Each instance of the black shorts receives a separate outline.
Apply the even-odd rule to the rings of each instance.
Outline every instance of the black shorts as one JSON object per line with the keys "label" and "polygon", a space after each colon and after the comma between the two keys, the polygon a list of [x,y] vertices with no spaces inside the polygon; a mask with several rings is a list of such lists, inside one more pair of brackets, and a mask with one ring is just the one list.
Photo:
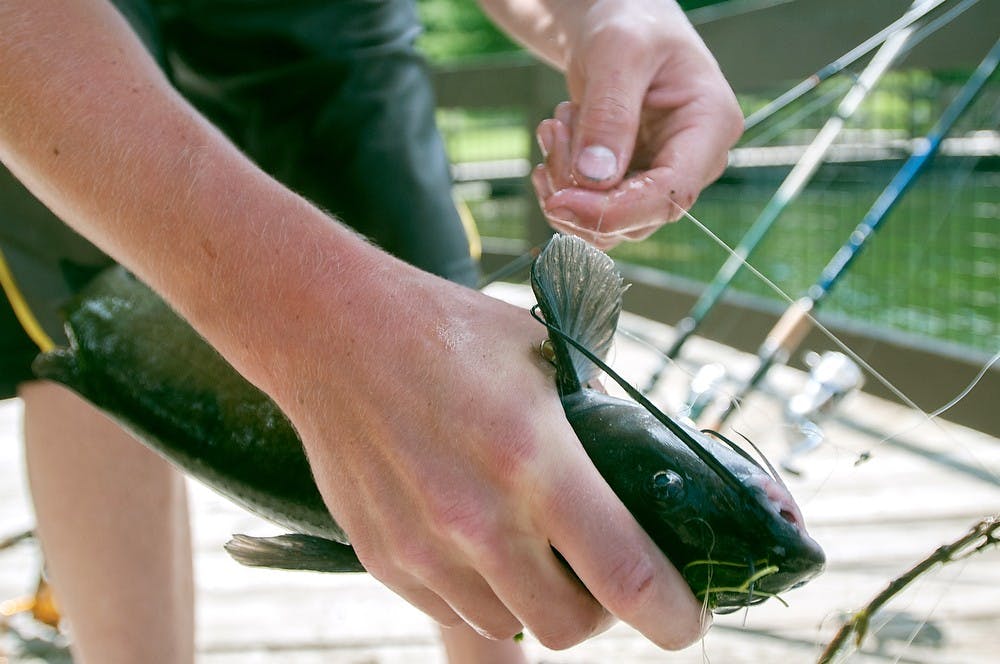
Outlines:
{"label": "black shorts", "polygon": [[[400,258],[423,269],[467,285],[474,285],[478,272],[469,254],[468,241],[452,202],[449,167],[434,121],[434,101],[426,65],[413,46],[419,27],[412,0],[116,0],[118,6],[179,91],[266,171]],[[0,243],[19,288],[44,329],[58,344],[65,341],[58,309],[97,271],[112,261],[58,220],[0,166]],[[0,398],[13,395],[18,383],[31,378],[30,363],[37,353],[6,303],[0,306]]]}

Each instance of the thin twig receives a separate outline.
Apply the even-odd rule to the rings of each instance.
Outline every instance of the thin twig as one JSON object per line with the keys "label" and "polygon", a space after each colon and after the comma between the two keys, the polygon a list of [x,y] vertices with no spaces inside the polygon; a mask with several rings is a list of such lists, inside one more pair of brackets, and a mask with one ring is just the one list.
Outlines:
{"label": "thin twig", "polygon": [[885,604],[914,580],[938,564],[945,564],[966,558],[1000,542],[1000,513],[985,518],[972,527],[968,533],[951,543],[941,546],[925,559],[892,581],[863,608],[855,613],[839,630],[821,655],[816,664],[829,664],[833,659],[846,645],[850,636],[855,633],[855,645],[859,648],[867,632],[870,618]]}

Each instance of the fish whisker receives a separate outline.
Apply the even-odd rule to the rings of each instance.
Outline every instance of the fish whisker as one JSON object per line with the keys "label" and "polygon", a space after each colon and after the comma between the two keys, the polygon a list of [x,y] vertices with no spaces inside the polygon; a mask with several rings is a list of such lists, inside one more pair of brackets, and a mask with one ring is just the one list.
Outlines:
{"label": "fish whisker", "polygon": [[[746,460],[759,468],[763,471],[768,472],[760,463],[733,441],[717,431],[706,428],[699,430],[703,433],[711,435],[727,445],[735,452]],[[760,454],[760,450],[751,443],[754,449]],[[773,468],[771,473],[773,476]]]}
{"label": "fish whisker", "polygon": [[702,597],[706,597],[711,593],[719,593],[748,594],[748,604],[754,599],[761,598],[773,598],[777,600],[787,607],[789,605],[777,594],[755,589],[756,582],[765,577],[777,573],[779,570],[778,566],[770,565],[752,574],[741,586],[720,586],[716,587],[708,586],[697,594]]}
{"label": "fish whisker", "polygon": [[787,491],[789,490],[787,486],[776,469],[767,458],[756,444],[753,443],[747,436],[740,432],[736,431],[737,434],[741,437],[752,447],[769,470],[772,477],[776,481]]}

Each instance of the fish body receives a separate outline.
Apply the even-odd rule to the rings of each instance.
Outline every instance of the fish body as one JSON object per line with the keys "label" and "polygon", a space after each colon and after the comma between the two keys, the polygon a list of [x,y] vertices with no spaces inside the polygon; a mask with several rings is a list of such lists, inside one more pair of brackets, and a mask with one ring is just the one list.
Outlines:
{"label": "fish body", "polygon": [[272,521],[300,533],[346,542],[345,534],[332,519],[315,484],[302,444],[291,423],[270,398],[247,381],[159,297],[122,268],[114,267],[102,273],[88,285],[65,315],[69,346],[43,354],[32,365],[37,376],[65,384],[117,420],[137,438],[183,470],[241,506]]}
{"label": "fish body", "polygon": [[[34,363],[37,376],[63,383],[112,416],[140,440],[181,469],[243,507],[294,532],[270,539],[236,535],[226,548],[240,562],[250,565],[335,572],[363,570],[344,532],[331,517],[316,486],[298,434],[272,400],[248,382],[147,287],[119,267],[101,274],[83,291],[66,315],[70,346],[41,355]],[[594,372],[557,338],[553,340],[561,398],[569,421],[601,474],[659,546],[683,572],[693,590],[717,610],[755,603],[808,577],[822,567],[821,551],[810,549],[791,497],[766,498],[777,491],[758,475],[760,470],[706,435],[693,431],[748,487],[761,486],[740,495],[702,465],[686,445],[635,402],[614,398],[584,386]],[[559,320],[569,334],[579,333],[602,356],[612,340],[621,298],[620,276],[615,288],[587,287],[596,273],[613,282],[604,254],[589,246],[560,238],[537,261],[532,280],[548,321]],[[749,577],[778,565],[777,569],[748,584]]]}

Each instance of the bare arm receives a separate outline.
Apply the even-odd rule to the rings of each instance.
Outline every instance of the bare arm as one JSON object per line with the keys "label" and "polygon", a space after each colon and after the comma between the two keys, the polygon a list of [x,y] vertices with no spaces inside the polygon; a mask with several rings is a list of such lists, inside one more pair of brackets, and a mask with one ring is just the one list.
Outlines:
{"label": "bare arm", "polygon": [[[495,637],[508,637],[526,626],[551,647],[575,644],[606,625],[609,609],[667,648],[686,645],[700,633],[699,607],[682,580],[596,473],[565,420],[551,381],[532,350],[544,334],[525,312],[408,267],[372,247],[260,171],[172,90],[119,15],[104,0],[9,0],[0,6],[0,158],[34,193],[65,220],[156,288],[249,379],[275,398],[302,435],[320,490],[371,573],[444,625],[466,622]],[[586,588],[552,555],[552,545],[568,560]]]}
{"label": "bare arm", "polygon": [[725,166],[727,150],[742,132],[742,116],[734,96],[714,59],[674,0],[480,0],[484,10],[521,42],[565,73],[571,101],[557,108],[553,118],[540,123],[537,134],[547,161],[533,173],[533,183],[546,216],[555,228],[583,236],[601,246],[610,247],[625,239],[641,240],[691,206],[702,189],[719,176]]}

